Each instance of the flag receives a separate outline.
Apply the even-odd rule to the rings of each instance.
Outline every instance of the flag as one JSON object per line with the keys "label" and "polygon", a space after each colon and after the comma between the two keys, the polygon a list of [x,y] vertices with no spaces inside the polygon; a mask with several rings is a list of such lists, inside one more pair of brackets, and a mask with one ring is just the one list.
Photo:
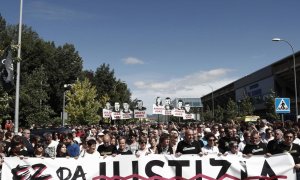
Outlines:
{"label": "flag", "polygon": [[13,84],[14,74],[13,68],[13,64],[11,48],[9,48],[8,47],[7,54],[6,58],[1,61],[1,62],[4,66],[4,67],[0,69],[2,69],[1,74],[2,77],[5,82],[5,83],[9,83]]}

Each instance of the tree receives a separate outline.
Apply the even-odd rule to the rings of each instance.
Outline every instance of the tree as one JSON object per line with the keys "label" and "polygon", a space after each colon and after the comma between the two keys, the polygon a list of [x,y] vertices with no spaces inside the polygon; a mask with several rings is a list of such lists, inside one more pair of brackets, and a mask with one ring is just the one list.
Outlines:
{"label": "tree", "polygon": [[99,98],[102,96],[107,94],[109,97],[110,101],[115,102],[126,102],[130,103],[131,101],[130,96],[131,98],[131,93],[129,89],[127,88],[127,84],[116,78],[113,70],[110,69],[110,66],[104,63],[99,67],[96,70],[93,82],[93,85],[95,85],[97,89],[98,97]]}
{"label": "tree", "polygon": [[10,103],[11,101],[12,103],[12,98],[9,96],[7,92],[3,91],[2,87],[0,87],[0,120],[2,120],[6,119],[11,118],[10,114],[12,110],[12,107],[11,109],[9,105]]}
{"label": "tree", "polygon": [[49,97],[46,90],[49,88],[49,84],[47,84],[47,76],[43,66],[38,69],[34,70],[32,74],[25,74],[23,78],[24,80],[24,84],[20,90],[20,120],[23,119],[23,125],[30,125],[34,124],[44,126],[51,124],[51,117],[54,113],[50,106],[48,105],[48,101]]}
{"label": "tree", "polygon": [[[60,114],[62,110],[63,92],[64,92],[63,85],[66,84],[74,83],[79,76],[81,75],[82,71],[82,59],[79,55],[75,48],[73,44],[65,44],[61,46],[56,47],[54,42],[47,42],[40,38],[38,34],[29,27],[23,24],[22,33],[22,46],[21,65],[21,77],[22,77],[32,74],[33,71],[43,66],[48,78],[47,82],[50,86],[47,90],[49,97],[49,104],[56,114]],[[18,26],[12,25],[6,27],[7,31],[8,39],[11,39],[9,43],[17,42],[18,36]],[[24,84],[23,77],[19,80],[21,88]]]}
{"label": "tree", "polygon": [[205,121],[209,121],[213,120],[213,115],[211,110],[209,106],[207,104],[206,109],[203,115]]}
{"label": "tree", "polygon": [[240,110],[240,115],[243,116],[253,115],[254,110],[254,106],[253,105],[250,97],[249,96],[245,96],[245,98],[241,101]]}
{"label": "tree", "polygon": [[238,113],[238,105],[230,98],[227,104],[226,111],[226,118],[229,119],[235,119],[237,117]]}
{"label": "tree", "polygon": [[80,76],[82,72],[82,59],[79,55],[74,46],[74,45],[70,44],[66,44],[62,46],[59,46],[56,50],[55,48],[54,54],[52,54],[53,57],[48,60],[47,65],[47,70],[49,73],[49,84],[50,84],[52,88],[50,90],[50,96],[51,98],[49,103],[50,103],[56,113],[57,113],[61,112],[62,108],[61,104],[63,100],[64,84],[71,84],[75,82]]}
{"label": "tree", "polygon": [[271,120],[276,120],[280,119],[280,118],[279,114],[276,113],[275,108],[275,101],[276,93],[272,90],[271,89],[271,93],[266,96],[265,99],[266,112],[266,119]]}
{"label": "tree", "polygon": [[215,110],[215,118],[214,119],[218,122],[222,122],[224,118],[224,110],[219,104]]}
{"label": "tree", "polygon": [[92,86],[89,80],[85,79],[84,81],[76,81],[76,83],[72,85],[71,89],[70,90],[66,92],[66,100],[67,104],[65,109],[68,114],[68,122],[73,125],[85,125],[98,124],[100,119],[100,117],[98,113],[100,106],[100,102],[97,101],[97,95],[95,86]]}

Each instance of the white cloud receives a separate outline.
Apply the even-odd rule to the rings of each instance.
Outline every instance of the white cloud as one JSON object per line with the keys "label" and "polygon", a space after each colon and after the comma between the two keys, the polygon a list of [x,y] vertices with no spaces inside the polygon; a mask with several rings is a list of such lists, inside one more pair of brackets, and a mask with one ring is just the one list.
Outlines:
{"label": "white cloud", "polygon": [[218,89],[236,80],[237,78],[229,76],[229,73],[233,71],[229,69],[225,69],[219,68],[221,69],[215,69],[207,71],[202,71],[187,75],[185,77],[166,80],[167,81],[155,82],[151,82],[140,80],[133,83],[134,87],[132,90],[133,99],[137,98],[143,100],[145,108],[147,106],[147,113],[152,115],[152,105],[155,101],[155,98],[158,96],[163,97],[161,98],[171,97],[171,99],[177,98],[192,97],[201,97],[209,93],[213,90]]}
{"label": "white cloud", "polygon": [[145,63],[141,60],[137,58],[133,57],[130,57],[126,58],[122,60],[125,64],[130,64],[132,65],[137,64],[143,64]]}
{"label": "white cloud", "polygon": [[174,89],[179,90],[187,90],[199,84],[206,84],[218,80],[216,79],[225,78],[228,73],[232,71],[233,70],[227,69],[223,69],[219,68],[221,69],[216,69],[208,71],[202,71],[187,75],[184,77],[174,79],[170,79],[166,81],[156,82],[152,82],[136,81],[134,84],[136,88],[141,89],[150,89],[156,91],[162,91],[169,92],[170,90],[173,91]]}

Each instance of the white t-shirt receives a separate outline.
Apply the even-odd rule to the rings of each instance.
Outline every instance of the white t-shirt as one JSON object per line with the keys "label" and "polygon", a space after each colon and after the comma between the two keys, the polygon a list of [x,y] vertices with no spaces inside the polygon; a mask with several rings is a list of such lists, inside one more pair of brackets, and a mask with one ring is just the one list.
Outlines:
{"label": "white t-shirt", "polygon": [[100,158],[101,157],[99,152],[96,150],[91,154],[87,152],[85,151],[87,150],[84,150],[80,153],[79,158]]}
{"label": "white t-shirt", "polygon": [[219,153],[219,150],[217,146],[215,146],[211,147],[207,145],[202,148],[202,152],[206,154],[215,154]]}
{"label": "white t-shirt", "polygon": [[46,146],[48,147],[45,148],[45,154],[50,157],[56,157],[56,151],[58,143],[57,141],[52,140],[50,144]]}

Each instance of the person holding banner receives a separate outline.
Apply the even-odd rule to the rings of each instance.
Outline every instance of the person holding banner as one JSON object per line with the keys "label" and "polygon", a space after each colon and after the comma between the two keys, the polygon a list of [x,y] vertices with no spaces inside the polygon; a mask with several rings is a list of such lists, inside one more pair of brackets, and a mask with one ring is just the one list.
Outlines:
{"label": "person holding banner", "polygon": [[176,153],[175,155],[178,157],[182,155],[183,154],[199,154],[201,156],[203,155],[200,144],[199,142],[194,141],[194,134],[192,129],[188,129],[185,131],[185,135],[184,140],[180,141],[177,146]]}
{"label": "person holding banner", "polygon": [[117,151],[116,146],[112,145],[111,144],[111,138],[107,133],[103,138],[103,144],[98,147],[97,150],[100,154],[102,157],[103,155],[105,159],[106,156],[110,156],[111,155],[116,154]]}
{"label": "person holding banner", "polygon": [[250,144],[246,144],[246,145],[242,153],[246,156],[251,157],[253,155],[266,155],[267,153],[267,149],[266,144],[262,143],[261,140],[260,133],[256,131],[253,131],[251,134]]}
{"label": "person holding banner", "polygon": [[173,154],[173,149],[171,145],[170,144],[170,138],[169,134],[162,134],[159,140],[159,145],[157,147],[157,154],[165,154],[169,155]]}
{"label": "person holding banner", "polygon": [[74,142],[72,133],[68,133],[65,137],[64,139],[67,145],[67,153],[71,156],[69,157],[73,157],[78,158],[78,157],[80,153],[80,148],[78,144]]}
{"label": "person holding banner", "polygon": [[96,140],[94,139],[90,139],[85,143],[87,144],[86,149],[83,150],[80,155],[79,158],[99,158],[100,156],[99,152],[97,151],[96,150]]}
{"label": "person holding banner", "polygon": [[229,146],[230,150],[225,152],[223,155],[225,156],[230,155],[235,155],[241,157],[242,157],[242,151],[241,153],[238,149],[238,142],[236,141],[231,141],[230,143],[229,141]]}
{"label": "person holding banner", "polygon": [[202,146],[202,151],[204,155],[212,154],[216,154],[220,155],[218,147],[216,145],[215,141],[217,140],[214,134],[212,133],[208,133],[206,136],[208,144],[203,147]]}
{"label": "person holding banner", "polygon": [[68,157],[70,157],[68,153],[67,152],[67,148],[65,143],[64,142],[60,142],[57,146],[56,157],[70,158]]}
{"label": "person holding banner", "polygon": [[283,136],[284,138],[283,142],[278,145],[277,148],[277,153],[288,153],[293,157],[295,164],[294,168],[296,169],[297,179],[298,180],[300,180],[300,145],[293,143],[294,139],[295,139],[295,135],[294,131],[290,130],[286,130],[288,131],[285,131]]}
{"label": "person holding banner", "polygon": [[142,138],[142,139],[139,140],[139,146],[138,151],[137,149],[135,153],[136,157],[145,156],[149,154],[151,154],[151,153],[147,147],[146,144],[147,146],[147,140]]}
{"label": "person holding banner", "polygon": [[132,154],[131,150],[130,150],[128,145],[126,143],[126,138],[121,136],[118,140],[119,148],[117,150],[116,154],[125,155],[130,155]]}

